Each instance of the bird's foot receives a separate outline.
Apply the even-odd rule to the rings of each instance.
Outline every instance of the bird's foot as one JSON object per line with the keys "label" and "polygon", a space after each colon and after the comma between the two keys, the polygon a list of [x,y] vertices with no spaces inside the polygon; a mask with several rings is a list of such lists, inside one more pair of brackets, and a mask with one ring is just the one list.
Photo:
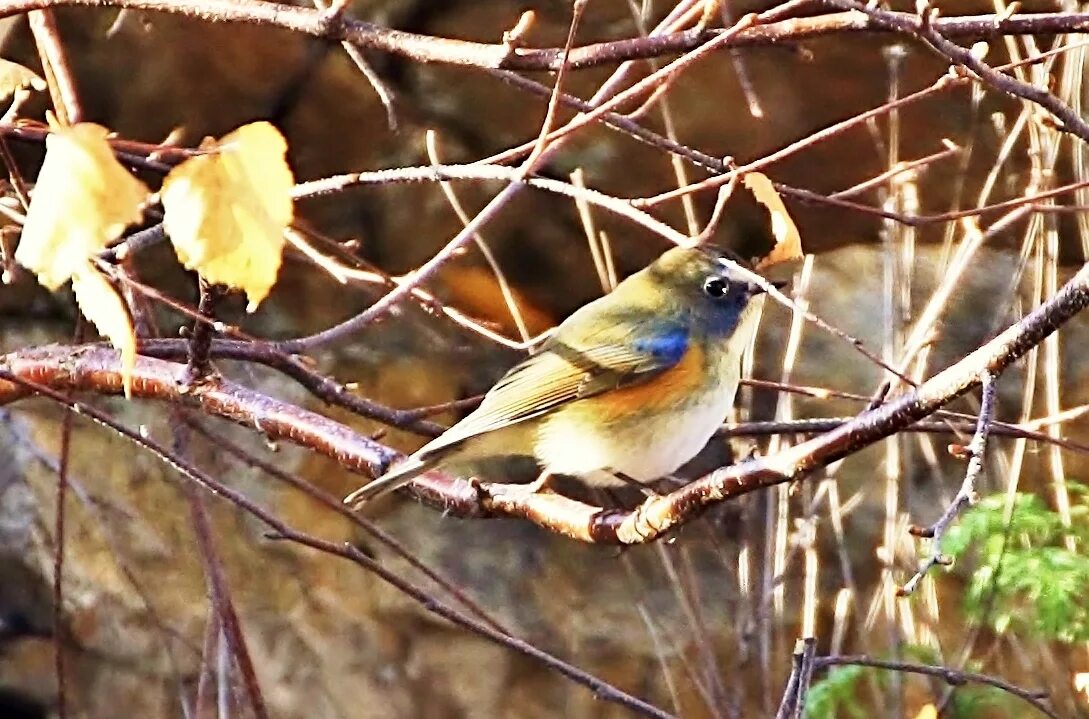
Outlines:
{"label": "bird's foot", "polygon": [[539,493],[546,493],[551,492],[548,485],[552,475],[543,471],[533,482],[526,484],[491,484],[486,487],[486,491],[493,497],[502,497],[508,500],[520,500]]}

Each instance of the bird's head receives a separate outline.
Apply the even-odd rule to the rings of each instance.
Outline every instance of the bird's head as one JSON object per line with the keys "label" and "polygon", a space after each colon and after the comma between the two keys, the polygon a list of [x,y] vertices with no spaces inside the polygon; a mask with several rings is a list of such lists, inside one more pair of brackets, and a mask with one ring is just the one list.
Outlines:
{"label": "bird's head", "polygon": [[730,336],[739,326],[746,325],[749,318],[757,313],[764,289],[737,270],[723,253],[711,247],[676,247],[666,252],[643,272],[645,282],[644,291],[664,305],[687,311],[698,326],[710,336]]}

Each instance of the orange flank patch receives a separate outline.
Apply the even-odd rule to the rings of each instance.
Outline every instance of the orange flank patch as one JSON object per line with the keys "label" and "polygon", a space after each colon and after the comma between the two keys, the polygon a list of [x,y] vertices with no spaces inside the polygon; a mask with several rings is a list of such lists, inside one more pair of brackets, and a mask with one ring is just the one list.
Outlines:
{"label": "orange flank patch", "polygon": [[586,410],[595,414],[599,421],[605,422],[643,412],[654,412],[673,407],[686,401],[703,388],[706,380],[705,353],[698,344],[693,344],[675,366],[650,379],[587,399],[580,403]]}

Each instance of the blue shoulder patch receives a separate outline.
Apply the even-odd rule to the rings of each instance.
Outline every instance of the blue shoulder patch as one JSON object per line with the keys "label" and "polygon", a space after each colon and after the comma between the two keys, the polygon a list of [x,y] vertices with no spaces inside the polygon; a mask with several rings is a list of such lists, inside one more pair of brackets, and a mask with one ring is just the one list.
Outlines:
{"label": "blue shoulder patch", "polygon": [[633,348],[639,352],[644,352],[650,355],[663,366],[671,366],[679,362],[683,357],[688,348],[689,342],[689,334],[687,328],[674,325],[648,336],[639,337],[633,341]]}

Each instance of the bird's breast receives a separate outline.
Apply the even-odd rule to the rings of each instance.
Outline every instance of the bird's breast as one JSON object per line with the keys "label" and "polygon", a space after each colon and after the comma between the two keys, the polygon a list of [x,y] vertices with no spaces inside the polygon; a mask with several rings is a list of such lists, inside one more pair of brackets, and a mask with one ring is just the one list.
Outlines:
{"label": "bird's breast", "polygon": [[603,471],[621,472],[639,481],[649,481],[674,472],[702,449],[725,417],[735,395],[739,370],[737,359],[729,360],[696,344],[685,355],[678,364],[649,380],[574,402],[548,417],[539,427],[535,453],[545,469],[555,473],[584,476]]}

